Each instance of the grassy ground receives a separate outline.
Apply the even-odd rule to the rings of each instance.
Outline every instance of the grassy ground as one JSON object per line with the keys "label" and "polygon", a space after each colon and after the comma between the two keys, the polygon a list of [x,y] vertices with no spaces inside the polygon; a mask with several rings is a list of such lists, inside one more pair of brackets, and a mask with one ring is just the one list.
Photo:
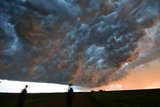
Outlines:
{"label": "grassy ground", "polygon": [[99,105],[101,105],[101,107],[160,107],[160,90],[136,90],[138,91],[134,90],[136,91],[124,91],[102,92],[94,92],[90,94],[90,98],[91,97],[93,103],[98,106]]}
{"label": "grassy ground", "polygon": [[[85,104],[89,105],[86,107],[160,107],[160,90],[156,89],[158,90],[146,90],[128,91],[120,91],[100,92],[82,93],[76,93],[74,96],[73,103],[74,101],[73,107],[85,107]],[[25,103],[25,107],[50,107],[54,104],[55,106],[53,107],[65,107],[65,94],[63,93],[48,93],[44,94],[27,94],[26,102]],[[0,107],[15,107],[18,98],[18,94],[13,94],[1,93],[0,96]],[[62,105],[61,106],[57,106],[57,102]]]}
{"label": "grassy ground", "polygon": [[16,104],[18,96],[16,95],[18,94],[10,94],[4,93],[2,94],[1,92],[0,97],[0,107],[14,107],[15,103]]}
{"label": "grassy ground", "polygon": [[[56,100],[54,99],[65,97],[65,94],[63,93],[42,93],[40,94],[27,94],[26,101],[25,100],[25,105],[31,105],[33,104],[46,102]],[[0,96],[0,107],[15,107],[16,103],[17,103],[18,95],[19,94],[7,93],[1,93]]]}

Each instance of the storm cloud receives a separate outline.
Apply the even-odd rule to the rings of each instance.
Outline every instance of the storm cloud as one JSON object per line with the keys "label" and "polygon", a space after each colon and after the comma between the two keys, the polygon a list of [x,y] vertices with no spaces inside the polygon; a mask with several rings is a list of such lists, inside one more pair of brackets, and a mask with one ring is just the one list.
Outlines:
{"label": "storm cloud", "polygon": [[142,64],[145,64],[149,62],[160,58],[160,4],[160,0],[44,0],[1,0],[0,5],[0,79],[6,79],[28,81],[49,82],[67,84],[71,82],[74,84],[82,86],[91,87],[101,86],[120,79],[124,77],[129,73],[129,69],[131,69]]}

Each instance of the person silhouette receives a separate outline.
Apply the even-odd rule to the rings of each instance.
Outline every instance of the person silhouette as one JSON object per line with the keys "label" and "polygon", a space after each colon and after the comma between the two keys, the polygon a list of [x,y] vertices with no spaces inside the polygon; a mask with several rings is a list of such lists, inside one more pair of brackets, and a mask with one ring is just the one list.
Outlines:
{"label": "person silhouette", "polygon": [[19,98],[17,103],[17,107],[23,107],[24,103],[26,98],[27,90],[28,85],[26,85],[24,89],[23,89],[19,95]]}
{"label": "person silhouette", "polygon": [[71,86],[74,84],[70,83],[69,86],[67,94],[67,107],[72,107],[73,94],[74,94],[73,88]]}

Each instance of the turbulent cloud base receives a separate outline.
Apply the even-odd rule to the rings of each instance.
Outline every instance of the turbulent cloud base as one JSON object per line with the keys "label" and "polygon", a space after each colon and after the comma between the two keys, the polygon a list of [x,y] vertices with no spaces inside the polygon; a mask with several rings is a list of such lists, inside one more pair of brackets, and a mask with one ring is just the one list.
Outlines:
{"label": "turbulent cloud base", "polygon": [[158,59],[160,56],[160,12],[160,0],[44,0],[1,0],[0,5],[0,79],[8,79],[28,81],[37,81],[61,83],[66,84],[71,82],[77,85],[92,87],[99,86],[118,80],[128,74],[128,70],[142,64]]}

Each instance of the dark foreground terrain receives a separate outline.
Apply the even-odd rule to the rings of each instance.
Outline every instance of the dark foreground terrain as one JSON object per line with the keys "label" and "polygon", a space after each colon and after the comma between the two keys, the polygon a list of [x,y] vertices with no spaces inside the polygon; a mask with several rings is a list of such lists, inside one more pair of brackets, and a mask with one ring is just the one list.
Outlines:
{"label": "dark foreground terrain", "polygon": [[[160,107],[160,89],[155,89],[151,90],[144,90],[126,91],[112,91],[108,92],[104,91],[95,92],[85,93],[76,93],[74,94],[73,103],[73,107]],[[66,107],[66,98],[65,93],[46,93],[44,94],[28,94],[26,100],[24,107]],[[0,107],[15,107],[18,98],[18,94],[6,93],[1,93],[0,96]]]}

